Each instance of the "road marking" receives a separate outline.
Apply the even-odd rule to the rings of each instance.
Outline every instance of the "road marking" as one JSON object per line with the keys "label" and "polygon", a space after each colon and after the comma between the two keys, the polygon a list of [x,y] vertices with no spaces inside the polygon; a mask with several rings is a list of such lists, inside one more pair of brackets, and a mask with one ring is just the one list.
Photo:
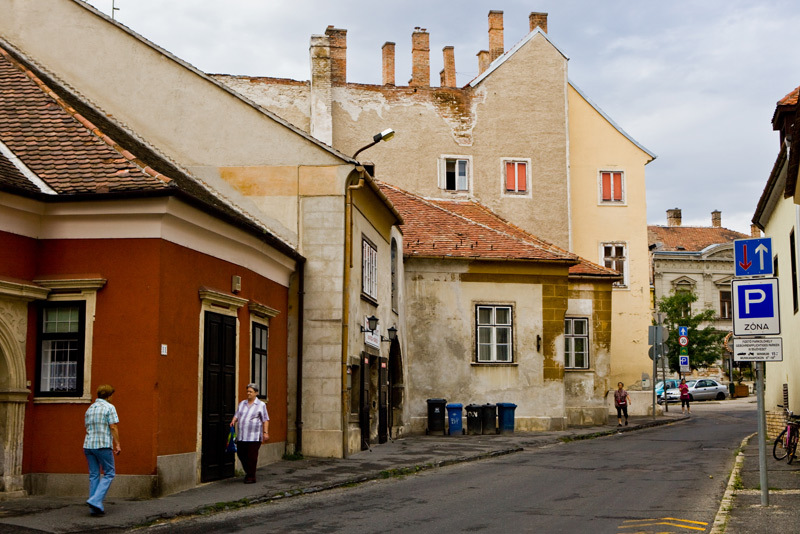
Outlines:
{"label": "road marking", "polygon": [[[705,531],[709,523],[706,522],[667,517],[657,518],[634,520],[624,520],[625,525],[619,526],[618,529],[638,528],[652,526],[663,525],[692,530]],[[695,525],[703,525],[701,526],[693,526]]]}

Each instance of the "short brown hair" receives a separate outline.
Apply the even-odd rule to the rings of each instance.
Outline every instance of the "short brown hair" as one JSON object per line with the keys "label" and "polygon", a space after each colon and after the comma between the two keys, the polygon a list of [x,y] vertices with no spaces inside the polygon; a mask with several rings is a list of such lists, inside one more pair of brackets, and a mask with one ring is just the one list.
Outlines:
{"label": "short brown hair", "polygon": [[104,384],[97,387],[97,396],[102,399],[106,399],[112,396],[115,391],[112,385]]}

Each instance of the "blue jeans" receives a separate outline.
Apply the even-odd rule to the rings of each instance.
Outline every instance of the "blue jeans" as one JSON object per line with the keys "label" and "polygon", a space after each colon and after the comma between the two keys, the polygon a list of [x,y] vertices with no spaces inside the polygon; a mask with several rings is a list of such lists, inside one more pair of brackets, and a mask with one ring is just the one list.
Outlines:
{"label": "blue jeans", "polygon": [[[90,485],[89,492],[90,496],[86,503],[99,509],[104,511],[103,501],[115,476],[115,470],[114,455],[111,448],[89,449],[84,448],[84,453],[87,459],[89,470],[89,479]],[[100,472],[102,468],[103,476],[101,477]]]}

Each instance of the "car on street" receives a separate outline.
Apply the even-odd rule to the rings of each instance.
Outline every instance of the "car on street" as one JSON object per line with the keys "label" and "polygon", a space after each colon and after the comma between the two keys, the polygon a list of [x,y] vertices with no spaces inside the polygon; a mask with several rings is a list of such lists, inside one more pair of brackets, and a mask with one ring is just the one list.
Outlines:
{"label": "car on street", "polygon": [[[715,399],[716,400],[724,400],[728,394],[728,387],[713,379],[697,379],[688,381],[690,401]],[[666,397],[668,402],[676,402],[680,401],[680,392],[678,388],[667,389]]]}
{"label": "car on street", "polygon": [[665,386],[666,383],[666,389],[677,388],[680,382],[680,379],[667,379],[662,381],[658,381],[655,386],[655,390],[657,397],[662,397],[664,392]]}

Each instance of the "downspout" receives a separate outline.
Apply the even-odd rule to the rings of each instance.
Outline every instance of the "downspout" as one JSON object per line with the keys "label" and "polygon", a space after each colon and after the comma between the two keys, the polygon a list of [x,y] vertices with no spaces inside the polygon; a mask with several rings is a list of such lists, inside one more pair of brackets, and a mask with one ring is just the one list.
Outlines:
{"label": "downspout", "polygon": [[350,301],[349,297],[350,277],[350,272],[352,268],[352,246],[353,204],[352,191],[362,188],[364,184],[364,168],[359,165],[355,169],[358,173],[358,181],[356,185],[350,184],[354,177],[351,173],[345,181],[345,243],[343,267],[342,312],[342,340],[341,373],[342,450],[342,457],[347,458],[348,442],[349,408],[347,401],[348,359],[349,339],[349,323]]}
{"label": "downspout", "polygon": [[305,257],[299,259],[298,264],[298,316],[297,339],[296,402],[296,416],[295,420],[296,434],[295,453],[302,453],[302,434],[303,428],[302,411],[303,371],[303,353],[304,337],[303,333],[304,313],[304,277]]}

